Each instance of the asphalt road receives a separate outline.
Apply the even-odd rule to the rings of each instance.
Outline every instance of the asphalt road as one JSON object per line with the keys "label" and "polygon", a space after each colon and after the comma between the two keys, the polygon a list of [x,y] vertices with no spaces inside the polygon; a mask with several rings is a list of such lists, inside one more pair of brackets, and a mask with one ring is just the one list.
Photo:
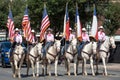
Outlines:
{"label": "asphalt road", "polygon": [[[54,67],[53,63],[51,68],[52,72],[51,70],[52,73],[52,76],[47,76],[49,75],[45,76],[42,76],[41,73],[41,65],[40,68],[40,76],[36,78],[33,78],[32,75],[32,70],[30,67],[29,76],[26,76],[26,67],[22,67],[21,74],[22,77],[21,80],[120,80],[120,64],[110,63],[107,64],[108,70],[107,68],[108,72],[108,76],[103,76],[102,74],[103,70],[101,65],[100,64],[99,72],[100,74],[96,76],[93,77],[91,74],[91,72],[89,64],[87,66],[88,76],[83,76],[81,73],[81,63],[79,66],[78,76],[74,76],[73,73],[73,66],[71,66],[71,76],[68,76],[66,73],[66,68],[65,70],[64,65],[58,65],[58,74],[57,78],[54,74]],[[12,76],[12,72],[11,67],[3,68],[0,66],[0,80],[18,80],[18,78],[13,78]]]}

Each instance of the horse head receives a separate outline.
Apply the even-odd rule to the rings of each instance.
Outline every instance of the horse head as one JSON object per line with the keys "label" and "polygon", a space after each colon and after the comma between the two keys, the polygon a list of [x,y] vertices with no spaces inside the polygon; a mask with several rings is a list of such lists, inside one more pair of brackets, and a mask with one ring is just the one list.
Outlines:
{"label": "horse head", "polygon": [[111,48],[116,48],[115,41],[113,37],[110,37],[109,39],[110,45],[113,47]]}
{"label": "horse head", "polygon": [[61,44],[60,40],[55,40],[54,46],[56,49],[58,53],[60,50],[60,46]]}
{"label": "horse head", "polygon": [[22,46],[20,45],[16,45],[15,48],[15,52],[14,50],[15,53],[20,54],[24,53],[24,50]]}
{"label": "horse head", "polygon": [[42,52],[41,51],[42,47],[42,43],[38,43],[36,46],[39,56]]}
{"label": "horse head", "polygon": [[76,50],[77,48],[77,39],[75,37],[71,42],[72,47],[73,45],[73,50]]}
{"label": "horse head", "polygon": [[96,54],[97,52],[97,42],[94,42],[93,40],[92,45],[93,54]]}

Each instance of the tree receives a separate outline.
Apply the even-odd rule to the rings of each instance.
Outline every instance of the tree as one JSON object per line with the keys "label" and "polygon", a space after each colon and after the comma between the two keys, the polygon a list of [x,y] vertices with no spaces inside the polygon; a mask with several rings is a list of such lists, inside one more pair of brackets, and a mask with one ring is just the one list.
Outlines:
{"label": "tree", "polygon": [[[15,27],[22,28],[21,23],[23,18],[26,5],[28,5],[29,12],[29,16],[31,24],[32,29],[35,29],[38,33],[40,30],[41,23],[42,17],[43,7],[44,2],[46,2],[46,6],[48,14],[50,19],[50,23],[51,23],[50,27],[54,29],[54,33],[61,32],[63,31],[63,26],[65,11],[66,2],[68,2],[68,7],[70,22],[70,27],[74,28],[75,18],[76,2],[78,3],[78,7],[80,16],[81,24],[82,22],[83,27],[87,27],[84,25],[88,22],[92,22],[93,10],[93,5],[95,0],[12,0],[12,4],[10,1],[11,0],[0,0],[0,22],[1,26],[0,29],[6,29],[7,17],[8,17],[9,5],[10,5],[13,15],[14,19]],[[104,6],[104,3],[100,3],[100,2],[96,0],[97,8],[97,15],[99,15],[104,17],[103,23],[104,21],[105,30],[109,35],[114,33],[117,30],[120,25],[120,10],[119,3],[109,3]],[[85,10],[88,5],[89,2],[89,7],[90,9],[87,13]],[[98,17],[98,19],[100,19],[99,16]]]}
{"label": "tree", "polygon": [[104,17],[103,22],[103,26],[105,26],[105,30],[107,35],[113,35],[115,32],[120,26],[120,14],[119,16],[120,12],[120,5],[119,7],[120,3],[109,3],[108,5],[103,7],[101,6],[98,7],[98,14],[99,14]]}

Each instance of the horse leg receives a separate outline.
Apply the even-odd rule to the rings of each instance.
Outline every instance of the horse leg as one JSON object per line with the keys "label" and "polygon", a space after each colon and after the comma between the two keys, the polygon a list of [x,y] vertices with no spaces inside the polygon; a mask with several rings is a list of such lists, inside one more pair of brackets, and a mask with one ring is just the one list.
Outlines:
{"label": "horse leg", "polygon": [[76,69],[76,63],[78,63],[74,61],[74,75],[77,76]]}
{"label": "horse leg", "polygon": [[98,70],[98,66],[100,58],[100,56],[99,58],[97,53],[96,58],[96,75],[99,74]]}
{"label": "horse leg", "polygon": [[10,62],[12,68],[13,74],[12,76],[15,78],[15,70],[14,63],[12,62]]}
{"label": "horse leg", "polygon": [[71,60],[67,59],[68,64],[67,71],[67,72],[70,77],[70,61]]}
{"label": "horse leg", "polygon": [[45,65],[45,73],[47,76],[47,62]]}
{"label": "horse leg", "polygon": [[17,63],[19,62],[15,61],[14,60],[15,72],[15,76],[12,76],[15,78],[18,74],[18,64]]}
{"label": "horse leg", "polygon": [[107,72],[105,60],[105,57],[102,57],[102,59],[104,70],[104,74],[103,75],[107,76],[108,75]]}
{"label": "horse leg", "polygon": [[44,71],[45,67],[42,63],[42,75],[44,75]]}
{"label": "horse leg", "polygon": [[58,57],[55,61],[55,76],[58,76],[57,71],[58,59]]}
{"label": "horse leg", "polygon": [[38,78],[39,74],[39,61],[37,61],[36,64],[37,69],[37,73],[36,75]]}
{"label": "horse leg", "polygon": [[24,54],[21,58],[18,70],[18,78],[21,78],[20,70],[24,60],[25,56]]}
{"label": "horse leg", "polygon": [[82,68],[83,66],[83,73],[82,71],[83,75],[87,75],[86,68],[86,60],[87,59],[83,58],[83,63]]}
{"label": "horse leg", "polygon": [[30,61],[27,61],[27,77],[29,73],[30,64]]}
{"label": "horse leg", "polygon": [[90,59],[91,71],[93,76],[95,76],[93,64],[93,56],[91,56]]}
{"label": "horse leg", "polygon": [[35,77],[35,66],[33,61],[31,59],[31,65],[33,73],[33,77]]}
{"label": "horse leg", "polygon": [[51,67],[50,60],[48,60],[48,68],[49,76],[51,76]]}
{"label": "horse leg", "polygon": [[78,74],[78,68],[79,60],[77,60],[76,65],[76,74]]}

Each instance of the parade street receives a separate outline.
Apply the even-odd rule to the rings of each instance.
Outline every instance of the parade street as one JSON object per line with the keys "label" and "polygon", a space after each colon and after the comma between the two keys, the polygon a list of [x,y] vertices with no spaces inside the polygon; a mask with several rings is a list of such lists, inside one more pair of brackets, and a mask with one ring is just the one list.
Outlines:
{"label": "parade street", "polygon": [[[88,76],[83,76],[81,73],[81,65],[80,63],[79,68],[78,75],[76,76],[73,75],[73,65],[71,68],[71,76],[68,76],[66,73],[66,68],[65,70],[64,65],[58,65],[58,76],[55,76],[54,73],[54,67],[52,63],[52,76],[47,76],[49,75],[45,76],[42,76],[41,73],[41,64],[40,67],[40,76],[36,78],[33,78],[32,75],[32,70],[30,67],[29,76],[26,76],[26,72],[27,68],[26,67],[22,67],[21,74],[22,77],[21,80],[120,80],[120,64],[116,63],[109,63],[107,64],[108,76],[103,76],[102,74],[103,70],[100,64],[99,69],[99,75],[95,76],[92,76],[91,73],[90,67],[87,63],[87,66]],[[13,78],[12,76],[12,72],[11,67],[4,68],[0,67],[0,80],[18,80],[18,78]]]}

